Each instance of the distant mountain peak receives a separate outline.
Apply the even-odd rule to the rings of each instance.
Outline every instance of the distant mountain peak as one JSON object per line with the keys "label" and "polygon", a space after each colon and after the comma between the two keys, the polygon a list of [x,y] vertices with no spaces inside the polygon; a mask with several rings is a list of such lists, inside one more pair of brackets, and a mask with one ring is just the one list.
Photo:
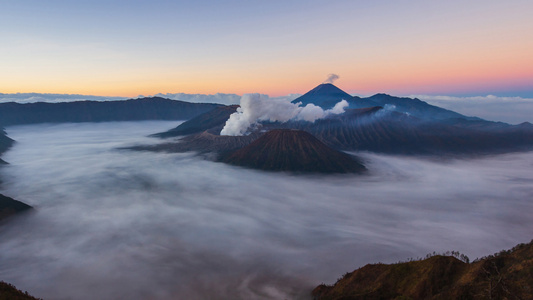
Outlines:
{"label": "distant mountain peak", "polygon": [[341,89],[334,85],[330,83],[322,83],[298,98],[291,102],[296,103],[301,102],[303,107],[308,104],[313,104],[319,106],[324,109],[329,109],[342,100],[349,100],[353,97]]}

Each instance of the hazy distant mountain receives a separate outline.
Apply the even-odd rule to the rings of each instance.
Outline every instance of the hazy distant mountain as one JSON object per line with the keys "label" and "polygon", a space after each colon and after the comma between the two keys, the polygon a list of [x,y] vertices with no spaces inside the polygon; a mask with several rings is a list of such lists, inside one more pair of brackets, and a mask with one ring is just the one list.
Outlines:
{"label": "hazy distant mountain", "polygon": [[311,103],[318,106],[322,107],[324,109],[329,109],[333,107],[337,103],[344,99],[348,101],[353,97],[340,89],[334,85],[329,83],[325,83],[319,85],[308,92],[292,101],[292,103],[296,103],[301,102],[303,107]]}
{"label": "hazy distant mountain", "polygon": [[361,164],[353,157],[347,154],[332,149],[321,142],[309,133],[300,130],[282,129],[278,129],[267,132],[247,146],[222,159],[224,162],[236,165],[264,170],[273,171],[307,172],[316,173],[351,173],[364,171],[365,167]]}
{"label": "hazy distant mountain", "polygon": [[150,120],[184,120],[189,119],[220,106],[219,104],[192,103],[155,97],[151,98],[147,98],[118,101],[83,101],[59,103],[29,103],[23,104],[11,102],[9,103],[0,103],[0,124],[6,126],[13,125],[39,123],[84,122],[121,121]]}
{"label": "hazy distant mountain", "polygon": [[481,120],[480,118],[468,117],[455,112],[432,105],[418,99],[391,96],[386,94],[377,94],[373,96],[365,98],[350,95],[334,85],[327,82],[327,84],[321,84],[300,97],[292,101],[293,103],[302,102],[302,106],[309,104],[313,104],[319,106],[324,109],[330,109],[337,103],[342,100],[346,100],[349,104],[349,108],[365,108],[379,106],[384,107],[387,109],[409,114],[409,115],[424,119],[441,119],[460,118],[476,120]]}
{"label": "hazy distant mountain", "polygon": [[320,300],[347,299],[359,300],[366,299],[370,300],[377,299],[531,299],[533,288],[533,241],[528,244],[521,244],[508,251],[504,251],[479,260],[472,263],[466,263],[454,257],[437,255],[423,260],[393,264],[370,264],[345,275],[332,286],[321,285],[313,290],[313,299]]}
{"label": "hazy distant mountain", "polygon": [[441,108],[415,98],[397,97],[385,94],[377,94],[367,98],[353,97],[350,102],[350,108],[362,108],[376,106],[386,107],[392,110],[404,113],[423,119],[432,119],[436,120],[462,118],[472,120],[482,120],[479,118],[465,116],[456,112]]}

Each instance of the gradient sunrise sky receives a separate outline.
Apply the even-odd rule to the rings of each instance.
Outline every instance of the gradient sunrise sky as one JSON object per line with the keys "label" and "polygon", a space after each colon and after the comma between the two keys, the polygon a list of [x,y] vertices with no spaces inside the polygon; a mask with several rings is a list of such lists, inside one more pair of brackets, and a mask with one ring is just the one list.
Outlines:
{"label": "gradient sunrise sky", "polygon": [[112,96],[132,96],[162,93],[242,93],[258,92],[274,96],[305,92],[322,82],[330,72],[341,75],[336,85],[350,93],[364,95],[382,92],[397,95],[423,94],[444,95],[499,95],[533,97],[533,1],[527,0],[367,1],[289,1],[237,1],[176,1],[98,0],[84,1],[0,0],[0,92],[73,93]]}

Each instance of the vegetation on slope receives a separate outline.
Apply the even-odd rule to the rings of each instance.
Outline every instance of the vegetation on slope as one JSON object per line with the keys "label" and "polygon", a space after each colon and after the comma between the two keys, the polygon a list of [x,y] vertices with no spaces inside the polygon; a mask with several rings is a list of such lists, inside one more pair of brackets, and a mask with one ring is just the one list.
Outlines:
{"label": "vegetation on slope", "polygon": [[454,257],[438,255],[421,260],[394,264],[370,264],[345,275],[332,286],[322,284],[312,291],[315,300],[384,299],[533,299],[533,241],[528,244],[521,244],[508,251],[503,251],[497,254],[478,259],[471,263],[464,262]]}
{"label": "vegetation on slope", "polygon": [[39,300],[39,298],[36,298],[30,295],[26,292],[23,292],[19,290],[14,286],[10,284],[0,281],[0,300]]}

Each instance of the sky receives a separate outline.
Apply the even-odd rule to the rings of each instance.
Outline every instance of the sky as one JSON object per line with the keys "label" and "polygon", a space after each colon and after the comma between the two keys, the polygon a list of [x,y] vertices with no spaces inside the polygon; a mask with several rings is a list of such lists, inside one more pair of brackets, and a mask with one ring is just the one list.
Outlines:
{"label": "sky", "polygon": [[341,76],[335,84],[349,93],[367,95],[382,92],[397,95],[420,95],[533,97],[533,20],[530,14],[533,9],[533,2],[529,0],[494,1],[490,0],[452,1],[317,1],[313,0],[279,1],[230,0],[226,1],[158,1],[116,0],[68,1],[0,0],[0,93],[49,93],[131,97],[161,93],[213,94],[218,93],[259,93],[277,96],[305,92],[324,81],[330,72]]}

